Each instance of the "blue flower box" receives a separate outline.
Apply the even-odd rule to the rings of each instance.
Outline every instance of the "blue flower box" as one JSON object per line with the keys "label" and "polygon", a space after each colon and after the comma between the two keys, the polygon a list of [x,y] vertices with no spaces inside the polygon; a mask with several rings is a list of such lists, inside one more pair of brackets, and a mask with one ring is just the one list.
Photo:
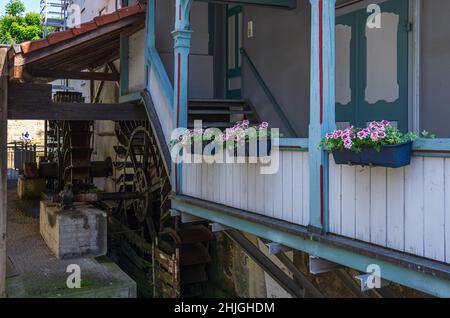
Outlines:
{"label": "blue flower box", "polygon": [[253,148],[251,149],[250,145],[247,141],[244,145],[235,148],[231,151],[233,156],[238,157],[258,157],[256,158],[264,157],[268,157],[271,155],[272,147],[271,139],[267,139],[267,140],[264,148],[264,143],[258,140],[256,142],[256,153],[255,153]]}
{"label": "blue flower box", "polygon": [[412,150],[412,142],[404,143],[403,144],[382,146],[380,152],[371,147],[364,147],[359,154],[349,150],[338,150],[332,151],[335,162],[339,165],[353,165],[368,166],[381,167],[398,168],[410,165]]}

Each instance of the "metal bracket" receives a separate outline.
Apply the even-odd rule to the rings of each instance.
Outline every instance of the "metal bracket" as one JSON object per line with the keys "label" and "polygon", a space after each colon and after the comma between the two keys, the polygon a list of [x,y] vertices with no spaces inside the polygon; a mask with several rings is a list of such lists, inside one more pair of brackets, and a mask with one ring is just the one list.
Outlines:
{"label": "metal bracket", "polygon": [[343,268],[343,266],[339,264],[323,259],[320,258],[316,256],[310,255],[309,258],[309,269],[310,273],[315,275],[319,274],[324,273],[338,269]]}
{"label": "metal bracket", "polygon": [[214,233],[220,232],[230,229],[230,228],[221,224],[217,223],[212,223],[211,226],[211,231]]}
{"label": "metal bracket", "polygon": [[271,243],[266,243],[266,245],[268,248],[269,254],[273,255],[285,252],[292,251],[292,248],[290,248],[281,244],[274,242],[269,242]]}

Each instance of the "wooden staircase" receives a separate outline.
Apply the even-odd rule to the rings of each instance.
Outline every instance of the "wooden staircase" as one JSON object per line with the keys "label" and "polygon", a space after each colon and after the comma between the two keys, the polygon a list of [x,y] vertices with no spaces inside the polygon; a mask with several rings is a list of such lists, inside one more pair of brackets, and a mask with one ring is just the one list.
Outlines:
{"label": "wooden staircase", "polygon": [[203,128],[216,128],[223,129],[231,127],[237,122],[245,119],[250,121],[251,124],[259,124],[260,119],[254,107],[249,100],[239,99],[190,99],[188,106],[188,128],[194,128],[194,120],[202,120]]}

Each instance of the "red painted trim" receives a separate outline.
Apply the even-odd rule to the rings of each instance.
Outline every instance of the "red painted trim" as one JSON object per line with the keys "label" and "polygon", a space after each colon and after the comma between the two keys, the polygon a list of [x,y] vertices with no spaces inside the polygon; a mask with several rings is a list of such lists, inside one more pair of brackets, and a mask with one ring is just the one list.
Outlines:
{"label": "red painted trim", "polygon": [[321,211],[320,209],[321,217],[321,224],[324,225],[324,169],[322,164],[320,167],[320,197],[321,207],[320,205]]}
{"label": "red painted trim", "polygon": [[320,124],[324,123],[323,122],[323,73],[324,69],[323,64],[323,0],[319,0],[319,56],[320,78]]}
{"label": "red painted trim", "polygon": [[181,72],[181,55],[182,54],[178,53],[178,58],[177,77],[177,114],[176,127],[179,127],[180,121],[180,90]]}

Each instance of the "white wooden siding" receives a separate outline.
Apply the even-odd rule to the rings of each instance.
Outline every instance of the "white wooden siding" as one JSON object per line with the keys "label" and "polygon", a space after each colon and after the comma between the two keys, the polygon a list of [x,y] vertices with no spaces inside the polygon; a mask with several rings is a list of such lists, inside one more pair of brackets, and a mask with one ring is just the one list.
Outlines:
{"label": "white wooden siding", "polygon": [[330,158],[330,231],[336,234],[372,243],[378,245],[440,261],[450,263],[450,158],[413,157],[411,166],[399,169],[376,168],[341,166],[335,165],[333,158]]}
{"label": "white wooden siding", "polygon": [[184,194],[191,196],[275,218],[301,225],[309,225],[309,175],[308,152],[278,152],[280,156],[278,173],[271,175],[264,175],[260,173],[260,164],[217,163],[211,164],[203,163],[199,164],[189,163],[183,164],[183,181],[182,188]]}

